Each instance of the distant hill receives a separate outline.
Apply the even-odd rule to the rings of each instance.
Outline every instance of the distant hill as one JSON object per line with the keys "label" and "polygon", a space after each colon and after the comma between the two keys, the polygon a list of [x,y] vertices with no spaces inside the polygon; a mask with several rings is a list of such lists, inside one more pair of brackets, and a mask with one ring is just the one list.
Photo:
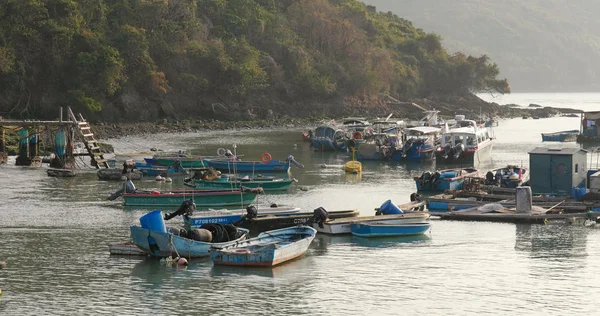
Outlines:
{"label": "distant hill", "polygon": [[450,52],[459,51],[473,55],[487,54],[500,68],[502,76],[510,80],[512,92],[529,91],[591,92],[600,90],[600,19],[597,15],[600,11],[600,1],[590,0],[504,0],[500,1],[478,0],[454,0],[450,1],[430,0],[362,0],[367,4],[376,6],[378,11],[391,11],[401,17],[412,21],[415,26],[442,36],[444,45]]}

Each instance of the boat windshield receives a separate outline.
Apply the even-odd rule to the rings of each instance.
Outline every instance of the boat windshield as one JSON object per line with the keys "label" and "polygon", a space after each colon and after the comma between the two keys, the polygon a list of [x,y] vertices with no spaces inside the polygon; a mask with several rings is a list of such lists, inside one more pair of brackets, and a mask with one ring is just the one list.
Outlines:
{"label": "boat windshield", "polygon": [[329,127],[318,127],[315,131],[315,136],[318,137],[323,137],[331,139],[333,139],[334,133],[335,135],[335,131],[333,128]]}

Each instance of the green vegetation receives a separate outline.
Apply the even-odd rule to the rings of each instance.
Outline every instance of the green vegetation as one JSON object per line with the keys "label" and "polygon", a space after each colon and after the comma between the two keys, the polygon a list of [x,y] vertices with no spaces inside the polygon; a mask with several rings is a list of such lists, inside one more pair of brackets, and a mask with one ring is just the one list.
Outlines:
{"label": "green vegetation", "polygon": [[591,92],[598,91],[600,83],[600,34],[600,20],[597,16],[600,11],[600,2],[593,0],[537,0],[515,1],[465,0],[442,1],[438,0],[362,0],[384,11],[390,10],[402,17],[411,20],[416,26],[441,35],[445,47],[451,52],[460,51],[470,54],[488,54],[499,66],[502,71],[501,75],[509,80],[513,91],[540,92]]}
{"label": "green vegetation", "polygon": [[59,106],[68,105],[92,118],[108,120],[147,120],[168,116],[213,115],[218,112],[258,115],[289,112],[291,104],[302,104],[299,110],[308,115],[325,112],[324,103],[336,107],[353,106],[347,99],[375,99],[388,95],[398,99],[447,95],[462,95],[474,92],[489,91],[504,93],[509,91],[507,79],[496,79],[500,69],[485,56],[475,57],[449,53],[442,47],[439,36],[415,28],[410,22],[390,13],[383,13],[354,0],[23,0],[4,0],[0,5],[0,115],[15,117],[55,117]]}

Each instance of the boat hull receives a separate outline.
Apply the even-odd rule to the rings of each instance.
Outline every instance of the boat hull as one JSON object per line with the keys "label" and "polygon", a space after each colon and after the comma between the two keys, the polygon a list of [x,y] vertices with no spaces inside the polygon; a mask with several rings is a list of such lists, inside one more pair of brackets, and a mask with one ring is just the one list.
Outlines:
{"label": "boat hull", "polygon": [[323,223],[323,229],[316,224],[312,226],[320,233],[330,234],[334,235],[339,234],[351,234],[351,225],[358,223],[385,224],[407,224],[426,223],[430,217],[428,213],[424,212],[416,212],[414,213],[409,213],[394,215],[390,215],[370,216],[350,218],[351,219],[343,218],[331,220]]}
{"label": "boat hull", "polygon": [[[295,227],[285,228],[278,231],[270,231],[261,234],[257,237],[238,244],[235,248],[227,249],[217,249],[211,256],[215,265],[241,266],[256,267],[272,267],[294,259],[304,255],[314,238],[316,233],[314,229],[304,226],[305,227]],[[302,238],[294,241],[293,233],[294,230],[303,230],[297,234]],[[311,231],[306,230],[310,228]]]}
{"label": "boat hull", "polygon": [[440,171],[440,178],[434,181],[429,180],[424,180],[420,177],[414,178],[417,190],[418,191],[435,191],[458,190],[462,190],[465,179],[469,177],[478,176],[478,170],[471,168],[463,168],[461,169],[449,169]]}
{"label": "boat hull", "polygon": [[291,179],[287,180],[281,179],[283,180],[265,181],[216,181],[198,180],[194,181],[194,187],[197,189],[233,189],[242,187],[249,188],[261,188],[265,191],[284,191],[288,190],[291,184],[295,182],[295,179]]}
{"label": "boat hull", "polygon": [[554,133],[542,133],[542,141],[547,142],[575,142],[579,133],[579,130],[569,130],[571,131],[566,131]]}
{"label": "boat hull", "polygon": [[204,159],[192,159],[186,158],[181,158],[144,158],[145,162],[151,165],[166,166],[172,166],[176,161],[180,161],[183,168],[200,168],[205,167]]}
{"label": "boat hull", "polygon": [[192,199],[197,207],[217,207],[238,205],[243,206],[251,204],[256,198],[257,193],[253,192],[214,190],[208,191],[181,191],[163,192],[158,194],[144,193],[131,193],[123,195],[125,206],[156,207],[179,207],[183,201]]}
{"label": "boat hull", "polygon": [[256,161],[241,161],[219,160],[205,160],[205,165],[224,172],[231,173],[237,172],[242,173],[254,173],[263,172],[267,173],[278,172],[288,172],[290,168],[290,163],[286,161],[272,160],[267,163]]}
{"label": "boat hull", "polygon": [[447,164],[456,163],[478,164],[490,159],[493,146],[493,141],[488,141],[481,145],[477,150],[473,151],[466,151],[461,153],[457,159],[452,155],[448,155],[447,158],[443,158],[444,151],[439,149],[435,151],[436,163],[449,163]]}
{"label": "boat hull", "polygon": [[428,223],[420,224],[389,225],[357,223],[358,224],[352,224],[351,229],[352,234],[356,236],[363,237],[377,237],[400,236],[409,236],[420,235],[426,233],[430,228],[431,224]]}
{"label": "boat hull", "polygon": [[229,246],[244,240],[248,234],[248,230],[243,229],[243,234],[238,238],[231,241],[219,243],[214,243],[202,242],[163,232],[155,231],[150,230],[135,226],[130,226],[131,236],[134,243],[139,248],[145,251],[150,255],[159,257],[174,256],[179,256],[189,258],[197,258],[210,256],[211,247],[222,247]]}

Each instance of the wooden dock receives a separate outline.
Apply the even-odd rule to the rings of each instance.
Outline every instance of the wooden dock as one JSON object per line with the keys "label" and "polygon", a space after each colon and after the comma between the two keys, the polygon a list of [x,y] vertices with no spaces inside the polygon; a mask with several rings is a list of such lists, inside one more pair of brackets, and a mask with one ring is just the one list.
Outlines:
{"label": "wooden dock", "polygon": [[493,222],[514,223],[543,224],[547,224],[555,222],[561,222],[568,225],[583,225],[583,223],[586,219],[587,214],[585,213],[548,214],[532,214],[500,213],[484,213],[462,212],[451,212],[447,213],[430,213],[435,216],[439,216],[443,220],[468,221],[478,221]]}

